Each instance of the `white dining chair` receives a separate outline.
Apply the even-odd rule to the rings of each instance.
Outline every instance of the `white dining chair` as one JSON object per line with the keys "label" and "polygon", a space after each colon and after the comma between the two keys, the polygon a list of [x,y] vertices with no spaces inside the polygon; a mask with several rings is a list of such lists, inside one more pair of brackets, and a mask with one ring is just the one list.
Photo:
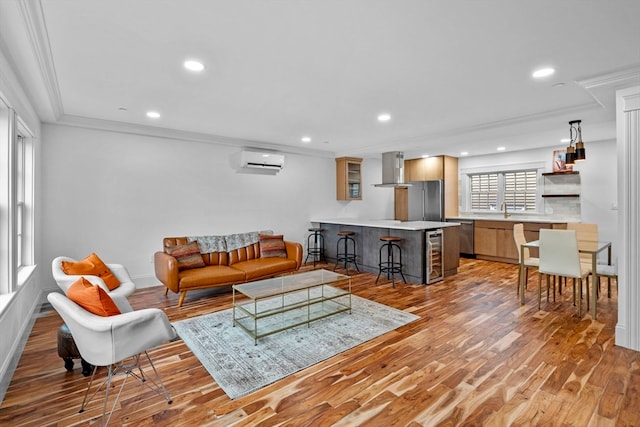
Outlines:
{"label": "white dining chair", "polygon": [[[582,282],[585,278],[588,288],[588,277],[591,273],[591,266],[581,262],[578,247],[578,242],[575,230],[540,229],[540,234],[538,278],[538,308],[541,309],[542,287],[542,275],[546,275],[547,289],[547,301],[549,301],[549,276],[559,276],[574,279],[574,304],[576,303],[575,290],[576,279],[579,286],[579,290],[577,300],[579,316],[582,316]],[[554,303],[555,301],[555,281],[554,283]]]}
{"label": "white dining chair", "polygon": [[615,280],[617,287],[618,281],[618,273],[617,260],[611,265],[601,264],[597,264],[597,273],[599,282],[598,285],[598,289],[600,286],[600,280],[603,276],[607,278],[607,282],[608,298],[611,298],[611,279]]}

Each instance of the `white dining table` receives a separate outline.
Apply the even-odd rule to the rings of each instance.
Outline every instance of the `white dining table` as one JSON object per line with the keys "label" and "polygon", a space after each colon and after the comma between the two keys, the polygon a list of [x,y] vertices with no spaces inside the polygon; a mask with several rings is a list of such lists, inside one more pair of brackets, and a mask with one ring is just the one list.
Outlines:
{"label": "white dining table", "polygon": [[[607,261],[610,266],[611,262],[611,242],[603,241],[594,242],[594,247],[579,249],[580,253],[590,254],[592,261],[592,272],[593,278],[591,288],[592,288],[590,304],[590,308],[592,319],[596,320],[597,294],[597,288],[599,280],[597,269],[597,261],[599,253],[606,249],[608,250]],[[522,261],[519,264],[521,281],[518,284],[519,293],[522,306],[525,304],[525,292],[524,285],[525,281],[524,274],[525,269]],[[524,248],[540,248],[540,240],[534,240],[521,245],[520,250],[520,259],[524,260]],[[579,316],[582,316],[581,308],[583,304],[579,304]]]}

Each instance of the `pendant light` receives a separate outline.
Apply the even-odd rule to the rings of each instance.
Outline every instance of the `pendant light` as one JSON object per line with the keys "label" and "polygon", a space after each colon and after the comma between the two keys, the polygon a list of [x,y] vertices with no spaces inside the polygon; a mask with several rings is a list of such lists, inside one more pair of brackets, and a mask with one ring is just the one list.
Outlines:
{"label": "pendant light", "polygon": [[577,122],[577,128],[578,138],[576,144],[576,161],[581,161],[586,159],[586,153],[582,139],[580,121],[579,119]]}
{"label": "pendant light", "polygon": [[582,139],[581,132],[581,120],[574,120],[569,122],[570,128],[570,143],[566,150],[565,163],[569,165],[575,164],[576,161],[581,161],[586,159],[586,153]]}

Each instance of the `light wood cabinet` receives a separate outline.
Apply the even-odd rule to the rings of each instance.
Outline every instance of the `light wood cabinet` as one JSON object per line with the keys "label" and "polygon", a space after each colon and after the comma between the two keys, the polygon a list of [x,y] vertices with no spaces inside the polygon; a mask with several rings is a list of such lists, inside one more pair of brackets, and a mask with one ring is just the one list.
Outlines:
{"label": "light wood cabinet", "polygon": [[[510,263],[518,263],[518,252],[513,235],[513,225],[519,221],[504,221],[476,220],[474,226],[474,251],[477,258],[481,259],[505,262]],[[539,240],[539,230],[542,228],[548,228],[561,229],[566,228],[566,223],[556,223],[552,224],[548,223],[522,222],[524,226],[525,237],[527,241]],[[537,257],[537,250],[531,249],[531,256]]]}
{"label": "light wood cabinet", "polygon": [[362,159],[360,158],[346,157],[336,158],[336,194],[337,200],[362,200],[362,180],[361,175]]}
{"label": "light wood cabinet", "polygon": [[518,258],[518,254],[513,235],[513,223],[505,221],[476,221],[475,227],[474,244],[474,249],[476,256],[480,256],[493,257],[517,262]]}
{"label": "light wood cabinet", "polygon": [[395,220],[404,221],[408,221],[408,196],[408,187],[394,187],[394,216]]}
{"label": "light wood cabinet", "polygon": [[405,182],[427,181],[438,180],[449,180],[455,178],[457,181],[458,169],[458,159],[450,156],[434,156],[432,157],[405,160],[404,164],[405,174]]}
{"label": "light wood cabinet", "polygon": [[460,242],[460,237],[459,226],[450,226],[448,227],[443,227],[443,268],[445,277],[456,274],[459,266]]}
{"label": "light wood cabinet", "polygon": [[[405,183],[440,180],[444,181],[444,217],[457,217],[459,212],[458,187],[458,158],[447,156],[436,156],[432,157],[404,160]],[[394,194],[395,220],[407,220],[408,216],[408,192],[406,187],[397,187]]]}

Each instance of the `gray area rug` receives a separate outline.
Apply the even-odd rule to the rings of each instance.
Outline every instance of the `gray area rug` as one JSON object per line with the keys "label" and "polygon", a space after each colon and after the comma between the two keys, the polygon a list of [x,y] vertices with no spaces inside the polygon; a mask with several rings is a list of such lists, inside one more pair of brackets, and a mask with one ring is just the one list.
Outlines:
{"label": "gray area rug", "polygon": [[352,313],[345,312],[313,322],[309,326],[304,325],[261,338],[255,346],[253,339],[239,327],[232,327],[232,309],[217,312],[172,323],[179,335],[229,397],[235,399],[257,390],[276,381],[399,327],[418,319],[418,316],[352,295]]}

